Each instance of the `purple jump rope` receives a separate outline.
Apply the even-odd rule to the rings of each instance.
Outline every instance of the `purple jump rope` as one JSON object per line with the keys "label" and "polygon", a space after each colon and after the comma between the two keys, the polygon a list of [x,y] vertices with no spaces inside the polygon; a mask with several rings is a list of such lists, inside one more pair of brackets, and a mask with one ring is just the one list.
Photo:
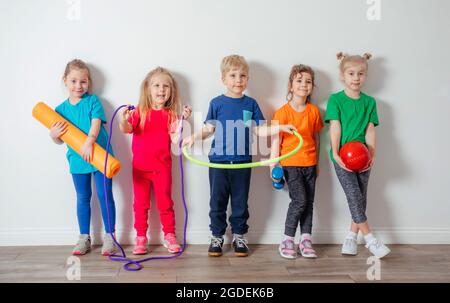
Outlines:
{"label": "purple jump rope", "polygon": [[[168,256],[159,256],[151,257],[139,260],[134,260],[127,257],[125,252],[121,245],[117,241],[114,233],[111,233],[114,241],[121,251],[121,255],[112,254],[109,259],[113,261],[126,262],[123,266],[125,270],[130,271],[137,271],[143,268],[142,263],[151,260],[173,259],[181,256],[185,249],[186,245],[186,233],[188,218],[188,212],[186,204],[184,189],[184,176],[182,154],[180,154],[179,159],[179,163],[181,174],[181,187],[182,199],[185,212],[184,234],[183,243],[181,251],[175,254]],[[110,130],[107,144],[104,171],[106,172],[108,157],[109,155],[110,143],[112,135],[112,128],[115,117],[118,112],[121,108],[126,107],[130,110],[134,110],[136,108],[131,105],[120,105],[115,111],[112,117],[110,124]],[[106,205],[108,220],[109,230],[112,230],[111,227],[108,202],[108,196],[106,188],[106,176],[104,173],[104,186],[106,201]],[[181,150],[182,144],[183,121],[184,119],[182,115],[181,122],[180,137],[179,146]]]}

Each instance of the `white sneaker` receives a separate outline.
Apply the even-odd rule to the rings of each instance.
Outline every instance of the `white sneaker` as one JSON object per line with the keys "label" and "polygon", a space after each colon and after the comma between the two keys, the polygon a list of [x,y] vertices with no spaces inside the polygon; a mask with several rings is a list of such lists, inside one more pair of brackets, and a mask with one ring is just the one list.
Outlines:
{"label": "white sneaker", "polygon": [[382,258],[388,254],[390,253],[390,249],[386,246],[380,242],[376,239],[374,239],[374,240],[366,244],[366,248],[368,248],[371,253],[378,258]]}
{"label": "white sneaker", "polygon": [[342,246],[342,248],[341,253],[347,255],[357,255],[357,241],[354,239],[350,238],[346,238]]}

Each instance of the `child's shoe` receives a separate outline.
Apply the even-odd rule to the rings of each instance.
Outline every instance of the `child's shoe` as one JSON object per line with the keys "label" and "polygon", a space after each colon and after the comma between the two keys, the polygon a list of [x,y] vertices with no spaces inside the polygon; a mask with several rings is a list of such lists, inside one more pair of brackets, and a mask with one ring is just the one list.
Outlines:
{"label": "child's shoe", "polygon": [[304,257],[307,258],[317,258],[317,255],[315,251],[312,246],[312,242],[310,237],[308,236],[302,236],[301,241],[299,244],[299,249],[298,253]]}
{"label": "child's shoe", "polygon": [[111,233],[106,233],[104,236],[103,241],[103,245],[101,251],[102,255],[104,256],[108,256],[112,255],[117,251],[117,247],[114,241]]}
{"label": "child's shoe", "polygon": [[79,237],[79,239],[75,247],[72,252],[73,255],[83,255],[85,254],[91,250],[91,240],[89,235],[87,234],[81,234]]}
{"label": "child's shoe", "polygon": [[164,236],[164,238],[163,245],[168,249],[169,253],[177,253],[181,251],[181,247],[177,242],[175,234],[171,233],[169,233]]}
{"label": "child's shoe", "polygon": [[288,259],[295,259],[297,255],[297,253],[295,249],[295,244],[293,240],[291,239],[284,239],[279,246],[279,252],[281,256],[282,257]]}
{"label": "child's shoe", "polygon": [[233,246],[235,251],[235,255],[239,257],[247,257],[249,253],[249,249],[247,245],[248,242],[243,235],[234,234],[234,237],[232,243]]}
{"label": "child's shoe", "polygon": [[222,255],[222,249],[224,241],[225,240],[221,237],[210,236],[210,244],[208,250],[208,255],[212,257],[218,257]]}
{"label": "child's shoe", "polygon": [[146,236],[140,236],[136,237],[136,244],[133,250],[133,254],[136,255],[143,255],[148,253],[147,244],[148,246],[148,240]]}
{"label": "child's shoe", "polygon": [[375,238],[374,239],[366,244],[366,246],[373,255],[378,258],[382,258],[388,254],[390,253],[390,249],[382,243]]}
{"label": "child's shoe", "polygon": [[358,252],[357,251],[358,248],[356,239],[348,237],[347,237],[344,242],[342,246],[341,253],[345,255],[357,255]]}

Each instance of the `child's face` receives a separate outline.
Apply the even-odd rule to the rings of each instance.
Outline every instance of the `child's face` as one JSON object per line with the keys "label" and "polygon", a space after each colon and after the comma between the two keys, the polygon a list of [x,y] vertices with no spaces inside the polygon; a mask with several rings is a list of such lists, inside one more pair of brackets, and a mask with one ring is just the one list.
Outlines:
{"label": "child's face", "polygon": [[69,92],[70,97],[75,98],[82,98],[83,95],[88,91],[89,85],[89,74],[87,70],[81,69],[72,69],[69,73],[64,80],[64,82]]}
{"label": "child's face", "polygon": [[152,103],[152,107],[155,109],[159,109],[163,108],[166,102],[170,99],[171,95],[171,81],[169,76],[165,74],[157,74],[152,77],[150,81],[149,88],[149,92],[151,97]]}
{"label": "child's face", "polygon": [[300,98],[304,98],[308,97],[311,93],[313,88],[313,83],[311,75],[308,73],[303,72],[296,75],[291,84],[291,91],[294,96]]}
{"label": "child's face", "polygon": [[367,73],[367,68],[365,64],[349,64],[345,69],[343,73],[341,73],[341,79],[344,83],[345,87],[350,90],[358,92],[360,91],[362,86],[366,79]]}
{"label": "child's face", "polygon": [[227,94],[231,96],[232,97],[241,97],[247,86],[248,82],[248,72],[243,69],[239,68],[234,68],[227,72],[222,76],[222,80],[225,85],[227,88]]}

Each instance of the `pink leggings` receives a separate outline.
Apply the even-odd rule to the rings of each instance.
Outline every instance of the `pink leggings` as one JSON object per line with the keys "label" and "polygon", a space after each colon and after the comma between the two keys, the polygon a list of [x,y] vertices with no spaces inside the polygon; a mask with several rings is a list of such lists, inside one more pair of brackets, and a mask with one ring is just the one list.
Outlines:
{"label": "pink leggings", "polygon": [[165,235],[169,233],[175,233],[175,217],[171,195],[172,178],[170,169],[166,170],[148,172],[139,170],[133,168],[133,179],[134,201],[134,212],[135,222],[134,226],[137,232],[137,236],[146,236],[148,227],[148,219],[150,204],[150,198],[151,186],[153,183],[153,189],[160,214],[160,220],[162,225],[162,229]]}

